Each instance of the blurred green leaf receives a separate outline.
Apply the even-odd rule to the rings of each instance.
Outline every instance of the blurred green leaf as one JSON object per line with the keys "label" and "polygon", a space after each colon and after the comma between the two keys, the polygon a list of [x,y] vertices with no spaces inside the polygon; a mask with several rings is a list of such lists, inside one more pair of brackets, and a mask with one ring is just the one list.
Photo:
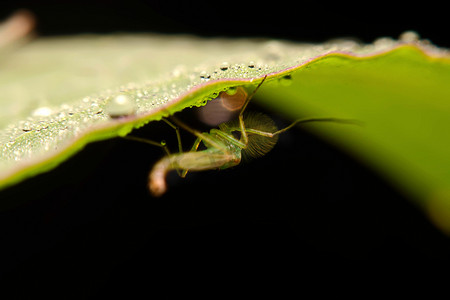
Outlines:
{"label": "blurred green leaf", "polygon": [[450,231],[450,57],[431,57],[415,46],[404,45],[389,52],[365,58],[360,58],[340,54],[325,56],[295,70],[291,75],[291,83],[287,86],[264,86],[261,90],[260,98],[265,105],[289,116],[293,119],[308,116],[327,116],[356,119],[363,122],[364,126],[332,126],[324,124],[305,125],[352,153],[363,162],[373,168],[396,185],[411,199],[426,209],[436,223],[444,230]]}

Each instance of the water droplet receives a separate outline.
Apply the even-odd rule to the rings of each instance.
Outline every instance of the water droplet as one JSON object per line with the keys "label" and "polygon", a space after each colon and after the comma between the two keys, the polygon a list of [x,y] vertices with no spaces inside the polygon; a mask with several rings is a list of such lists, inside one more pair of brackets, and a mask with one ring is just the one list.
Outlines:
{"label": "water droplet", "polygon": [[49,125],[49,123],[44,121],[40,121],[37,123],[38,129],[36,130],[41,131],[47,129],[48,129]]}
{"label": "water droplet", "polygon": [[396,42],[391,38],[387,37],[383,37],[376,39],[373,43],[376,49],[380,50],[381,49],[393,46]]}
{"label": "water droplet", "polygon": [[203,99],[203,100],[198,101],[195,106],[200,107],[201,107],[207,104],[208,100],[207,99]]}
{"label": "water droplet", "polygon": [[255,66],[255,62],[254,61],[250,61],[248,64],[248,68],[254,68]]}
{"label": "water droplet", "polygon": [[292,84],[292,76],[289,74],[288,74],[284,76],[279,79],[279,83],[283,86],[288,86]]}
{"label": "water droplet", "polygon": [[266,43],[265,47],[266,53],[265,55],[267,60],[274,61],[281,59],[282,55],[282,46],[280,42],[276,41],[270,41]]}
{"label": "water droplet", "polygon": [[201,71],[203,72],[200,72],[200,79],[205,80],[209,80],[211,77],[212,76],[205,71]]}
{"label": "water droplet", "polygon": [[227,62],[223,62],[220,66],[220,70],[225,71],[229,69],[230,68],[230,64]]}
{"label": "water droplet", "polygon": [[28,132],[33,130],[32,128],[32,124],[30,122],[27,122],[23,123],[22,127],[22,131],[24,132]]}
{"label": "water droplet", "polygon": [[236,88],[238,87],[231,87],[227,89],[226,92],[228,95],[232,96],[236,94],[238,89]]}
{"label": "water droplet", "polygon": [[399,40],[402,42],[408,43],[417,42],[421,39],[420,38],[419,34],[413,31],[405,31],[407,32],[403,32],[399,37]]}
{"label": "water droplet", "polygon": [[37,117],[42,117],[52,115],[50,114],[54,111],[49,107],[41,107],[36,109],[32,112],[32,116]]}
{"label": "water droplet", "polygon": [[136,107],[134,99],[127,95],[122,94],[116,96],[108,101],[105,106],[105,112],[112,118],[116,118],[131,115],[135,113],[136,109]]}
{"label": "water droplet", "polygon": [[179,65],[177,66],[176,66],[174,70],[172,72],[172,76],[176,77],[180,77],[182,74],[186,72],[186,66],[184,65]]}

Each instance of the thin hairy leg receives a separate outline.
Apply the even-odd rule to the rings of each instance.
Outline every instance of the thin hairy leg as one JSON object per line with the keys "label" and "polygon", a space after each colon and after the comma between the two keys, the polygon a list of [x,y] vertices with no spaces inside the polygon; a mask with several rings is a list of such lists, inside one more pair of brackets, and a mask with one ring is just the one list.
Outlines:
{"label": "thin hairy leg", "polygon": [[245,110],[253,96],[254,96],[267,77],[267,74],[254,90],[248,97],[244,103],[238,117],[239,121],[240,128],[241,134],[240,142],[241,142],[246,145],[248,144],[248,139],[247,132],[245,129],[244,117],[243,116]]}
{"label": "thin hairy leg", "polygon": [[237,146],[242,149],[246,147],[246,144],[242,143],[241,141],[237,139],[231,134],[229,134],[221,130],[217,129],[212,129],[210,133],[215,134],[222,137],[223,138],[227,141],[236,146]]}
{"label": "thin hairy leg", "polygon": [[306,119],[300,119],[293,122],[293,123],[286,127],[273,133],[267,132],[262,131],[254,129],[246,129],[246,133],[257,134],[263,136],[269,137],[273,137],[290,129],[296,125],[301,123],[316,122],[331,122],[345,124],[358,125],[362,125],[362,122],[361,122],[357,120],[346,119],[332,118],[310,118]]}
{"label": "thin hairy leg", "polygon": [[167,146],[164,140],[159,143],[149,139],[131,136],[125,136],[121,138],[123,138],[128,140],[135,141],[148,144],[162,148],[166,153],[167,155],[171,155],[170,151]]}
{"label": "thin hairy leg", "polygon": [[[171,156],[171,153],[167,146],[166,142],[162,141],[159,143],[149,139],[131,136],[126,136],[122,138],[124,138],[130,140],[144,143],[159,147],[163,149],[167,155],[167,156]],[[182,144],[180,135],[179,128],[169,121],[167,119],[163,118],[162,120],[172,128],[175,130],[177,138],[178,144],[178,149],[179,153],[182,153],[183,149],[182,148]],[[182,172],[181,171],[177,169],[177,172],[179,176],[183,177],[186,175],[182,176]]]}
{"label": "thin hairy leg", "polygon": [[162,120],[175,130],[177,138],[178,143],[178,147],[179,153],[181,153],[183,152],[181,138],[180,134],[179,127],[175,125],[168,120],[164,118]]}

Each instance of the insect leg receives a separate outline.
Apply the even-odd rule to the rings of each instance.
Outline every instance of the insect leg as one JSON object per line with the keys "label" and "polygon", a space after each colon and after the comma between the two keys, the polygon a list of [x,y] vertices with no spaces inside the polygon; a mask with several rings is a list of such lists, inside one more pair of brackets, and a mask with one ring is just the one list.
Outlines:
{"label": "insect leg", "polygon": [[[151,145],[163,148],[167,155],[171,155],[171,154],[164,140],[159,143],[149,139],[136,137],[132,136],[125,136],[124,139],[132,140],[134,141],[146,143]],[[182,153],[182,144],[180,135],[179,128],[169,121],[166,118],[161,119],[176,131],[176,133],[178,144],[179,153]]]}
{"label": "insect leg", "polygon": [[[146,143],[151,145],[163,148],[169,158],[172,155],[165,142],[165,141],[158,143],[154,141],[147,139],[131,136],[127,136],[123,137],[123,138],[134,141]],[[181,171],[177,169],[177,173],[180,177],[184,177]]]}
{"label": "insect leg", "polygon": [[244,103],[241,110],[239,114],[239,123],[240,127],[241,135],[240,141],[246,145],[248,144],[248,138],[247,133],[245,129],[245,125],[243,116],[244,112],[250,101],[255,94],[266,79],[267,77],[267,75],[265,75],[265,77],[263,79],[248,97]]}
{"label": "insect leg", "polygon": [[[166,144],[165,141],[160,142],[160,143],[153,141],[149,139],[142,138],[131,136],[126,136],[123,138],[130,140],[146,143],[154,146],[161,147],[166,152],[167,156],[171,156],[171,153]],[[169,121],[163,118],[162,120],[166,123],[176,131],[176,137],[177,135],[179,153],[182,153],[182,146],[179,128],[173,124]],[[183,177],[181,171],[177,169],[177,172],[179,176]]]}
{"label": "insect leg", "polygon": [[330,122],[343,124],[358,125],[360,126],[364,124],[361,121],[352,119],[329,118],[328,118],[309,118],[305,119],[300,119],[295,121],[291,124],[285,128],[277,131],[272,135],[274,136],[284,132],[288,130],[294,126],[300,123],[315,122]]}
{"label": "insect leg", "polygon": [[[212,133],[213,133],[220,136],[232,144],[242,149],[246,147],[246,144],[242,143],[241,141],[237,139],[232,135],[225,132],[221,130],[216,129],[212,129],[211,132]],[[248,130],[247,131],[248,133]]]}
{"label": "insect leg", "polygon": [[171,155],[171,154],[165,142],[163,141],[162,141],[159,143],[149,139],[131,136],[125,136],[121,138],[123,138],[129,140],[140,142],[148,144],[162,148],[166,153],[167,155]]}
{"label": "insect leg", "polygon": [[178,142],[178,145],[179,153],[181,153],[183,152],[181,139],[180,134],[179,127],[175,125],[168,120],[164,118],[162,120],[175,130]]}
{"label": "insect leg", "polygon": [[[197,138],[194,143],[190,151],[191,152],[196,152],[202,140],[200,137],[197,137]],[[184,169],[181,173],[180,176],[183,178],[187,175],[188,169]]]}
{"label": "insect leg", "polygon": [[246,129],[247,134],[248,133],[257,134],[263,136],[269,137],[273,137],[290,129],[296,125],[300,123],[315,122],[331,122],[345,124],[358,125],[362,125],[362,122],[357,120],[348,119],[330,118],[309,118],[307,119],[300,119],[295,121],[288,126],[284,128],[273,133],[261,131],[254,129]]}
{"label": "insect leg", "polygon": [[227,148],[223,145],[205,134],[202,133],[196,130],[191,128],[180,120],[173,116],[172,115],[171,119],[174,123],[178,125],[182,128],[196,136],[203,141],[204,141],[213,147],[224,152],[228,152]]}

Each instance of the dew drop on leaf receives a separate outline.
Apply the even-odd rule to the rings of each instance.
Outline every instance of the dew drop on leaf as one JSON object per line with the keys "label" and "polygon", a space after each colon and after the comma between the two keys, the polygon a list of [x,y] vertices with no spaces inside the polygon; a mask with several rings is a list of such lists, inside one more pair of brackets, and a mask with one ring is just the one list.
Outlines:
{"label": "dew drop on leaf", "polygon": [[231,96],[236,94],[237,92],[237,87],[231,87],[227,89],[226,92],[227,94]]}
{"label": "dew drop on leaf", "polygon": [[225,71],[229,69],[230,65],[228,62],[223,62],[220,66],[220,70]]}
{"label": "dew drop on leaf", "polygon": [[39,107],[32,112],[32,116],[37,117],[42,117],[51,115],[53,111],[52,110],[50,107]]}
{"label": "dew drop on leaf", "polygon": [[288,86],[292,84],[292,76],[289,74],[284,76],[279,79],[279,83],[283,86]]}
{"label": "dew drop on leaf", "polygon": [[132,97],[122,94],[116,96],[108,101],[105,106],[105,112],[112,118],[116,118],[130,115],[134,114],[136,109],[136,104],[133,98]]}
{"label": "dew drop on leaf", "polygon": [[418,42],[420,39],[419,34],[414,31],[405,31],[407,32],[403,32],[399,37],[399,40],[402,42],[410,43],[413,42]]}
{"label": "dew drop on leaf", "polygon": [[200,74],[200,79],[203,80],[209,80],[211,77],[212,76],[205,71],[202,71]]}

